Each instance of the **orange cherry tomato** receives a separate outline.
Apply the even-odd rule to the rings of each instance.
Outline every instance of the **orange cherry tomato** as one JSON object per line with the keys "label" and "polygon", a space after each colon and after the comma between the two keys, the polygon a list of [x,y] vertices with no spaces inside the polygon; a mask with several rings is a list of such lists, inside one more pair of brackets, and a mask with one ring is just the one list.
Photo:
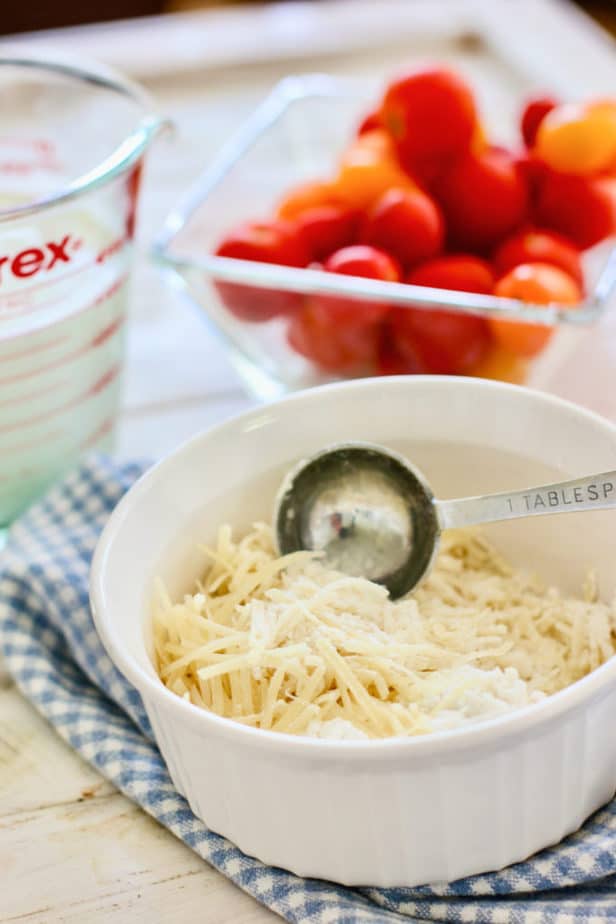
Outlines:
{"label": "orange cherry tomato", "polygon": [[525,382],[529,364],[526,359],[498,345],[494,345],[490,348],[488,353],[481,361],[467,371],[467,374],[477,377],[502,381],[514,384],[521,384]]}
{"label": "orange cherry tomato", "polygon": [[300,185],[291,190],[279,203],[277,209],[277,217],[286,220],[293,220],[308,210],[333,205],[340,205],[340,200],[336,193],[332,183],[315,181]]}
{"label": "orange cherry tomato", "polygon": [[413,189],[417,186],[396,160],[391,141],[384,131],[374,130],[362,134],[343,155],[338,173],[334,181],[335,195],[349,206],[360,209],[367,209],[382,195],[393,187]]}
{"label": "orange cherry tomato", "polygon": [[[591,111],[607,111],[616,116],[616,98],[606,98],[587,103],[587,108]],[[611,162],[611,163],[606,166],[603,172],[611,177],[616,176],[616,154]]]}
{"label": "orange cherry tomato", "polygon": [[551,168],[559,172],[586,176],[598,173],[608,168],[616,158],[616,109],[606,104],[597,104],[589,106],[570,104],[556,107],[546,115],[538,128],[535,145],[535,151],[538,157]]}
{"label": "orange cherry tomato", "polygon": [[343,162],[348,157],[352,157],[354,153],[364,150],[373,152],[376,157],[384,159],[390,159],[397,162],[397,156],[395,146],[391,137],[387,131],[381,126],[373,127],[364,130],[358,137],[354,139],[349,147],[342,157]]}
{"label": "orange cherry tomato", "polygon": [[471,140],[470,148],[472,152],[480,154],[489,147],[489,141],[487,133],[481,122],[477,121]]}
{"label": "orange cherry tomato", "polygon": [[[499,297],[515,299],[540,305],[557,303],[564,305],[575,305],[582,298],[579,286],[569,275],[559,268],[545,263],[528,263],[517,266],[496,283],[494,294]],[[503,347],[519,356],[532,357],[542,351],[553,335],[553,328],[544,325],[498,319],[489,319],[493,337]]]}

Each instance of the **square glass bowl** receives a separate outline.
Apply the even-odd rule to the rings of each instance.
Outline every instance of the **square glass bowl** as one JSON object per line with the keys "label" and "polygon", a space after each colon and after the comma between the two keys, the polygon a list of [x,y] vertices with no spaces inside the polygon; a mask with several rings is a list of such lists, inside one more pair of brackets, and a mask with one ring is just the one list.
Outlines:
{"label": "square glass bowl", "polygon": [[[549,325],[557,331],[539,357],[523,367],[522,378],[530,385],[543,385],[547,371],[560,364],[576,344],[576,334],[596,321],[605,312],[616,284],[616,248],[611,240],[584,254],[587,296],[574,311],[558,305],[539,306],[501,298],[337,275],[314,269],[294,268],[215,256],[214,251],[222,238],[243,222],[271,217],[277,201],[298,184],[329,177],[365,112],[370,90],[359,83],[317,74],[285,78],[273,90],[168,217],[154,245],[154,258],[169,271],[172,283],[184,291],[200,309],[228,351],[231,360],[251,394],[267,401],[294,390],[346,378],[374,374],[374,367],[357,368],[348,377],[328,373],[293,350],[287,339],[289,316],[280,316],[258,323],[242,320],[228,310],[217,288],[222,283],[274,292],[298,293],[298,299],[313,295],[334,295],[356,300],[358,313],[366,301],[431,310],[436,308]],[[482,373],[499,379],[500,371]]]}

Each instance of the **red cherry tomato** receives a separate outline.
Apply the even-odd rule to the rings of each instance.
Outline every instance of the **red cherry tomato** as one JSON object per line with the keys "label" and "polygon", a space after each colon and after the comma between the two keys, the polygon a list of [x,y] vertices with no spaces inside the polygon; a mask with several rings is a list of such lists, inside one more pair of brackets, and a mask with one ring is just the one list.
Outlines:
{"label": "red cherry tomato", "polygon": [[395,256],[402,265],[410,266],[435,256],[442,250],[444,239],[444,222],[440,209],[427,194],[418,189],[391,189],[378,200],[369,212],[361,230],[361,237],[363,241],[385,250]]}
{"label": "red cherry tomato", "polygon": [[378,326],[370,323],[341,323],[326,307],[313,300],[290,319],[287,335],[288,342],[295,351],[314,362],[319,367],[329,372],[344,373],[367,371],[373,364],[377,355],[379,332]]}
{"label": "red cherry tomato", "polygon": [[[581,298],[581,291],[576,282],[560,268],[544,263],[528,263],[517,266],[498,281],[495,287],[495,296],[516,299],[540,305],[554,303],[566,305],[575,305]],[[544,325],[498,319],[490,319],[490,327],[498,344],[517,355],[527,357],[535,356],[543,350],[553,335],[553,328]]]}
{"label": "red cherry tomato", "polygon": [[360,123],[357,129],[357,135],[360,136],[368,132],[370,132],[376,129],[381,129],[382,125],[380,115],[378,111],[374,111],[367,114]]}
{"label": "red cherry tomato", "polygon": [[404,75],[388,86],[380,110],[381,121],[392,135],[405,166],[411,168],[414,161],[426,163],[427,159],[440,160],[456,157],[468,150],[472,141],[477,120],[476,108],[472,92],[465,82],[453,72],[445,69],[427,69]]}
{"label": "red cherry tomato", "polygon": [[404,354],[397,347],[390,326],[386,320],[382,329],[378,347],[376,362],[376,374],[383,376],[417,374],[425,374],[431,371],[425,364],[417,351],[413,351],[412,344],[406,342]]}
{"label": "red cherry tomato", "polygon": [[490,266],[486,261],[472,255],[464,254],[452,254],[431,260],[414,269],[407,278],[407,283],[423,286],[484,294],[489,294],[493,291],[495,280],[493,272]]}
{"label": "red cherry tomato", "polygon": [[529,151],[514,157],[514,164],[519,174],[527,186],[530,202],[530,208],[531,212],[537,200],[543,179],[548,169],[533,153]]}
{"label": "red cherry tomato", "polygon": [[558,267],[567,272],[582,288],[584,279],[579,251],[571,241],[556,232],[530,229],[518,233],[505,240],[497,250],[494,256],[494,265],[499,275],[503,275],[516,266],[525,263],[547,263]]}
{"label": "red cherry tomato", "polygon": [[541,183],[535,211],[537,222],[566,236],[581,249],[589,248],[616,232],[616,180],[612,178],[590,178],[546,171]]}
{"label": "red cherry tomato", "polygon": [[532,148],[534,145],[538,129],[544,117],[558,105],[558,101],[549,96],[541,96],[529,100],[522,113],[521,120],[521,131],[524,142],[527,148]]}
{"label": "red cherry tomato", "polygon": [[295,222],[296,227],[307,248],[311,261],[321,261],[337,250],[355,242],[360,220],[360,214],[357,210],[339,206],[332,205],[310,209],[299,216]]}
{"label": "red cherry tomato", "polygon": [[527,217],[529,202],[527,186],[511,155],[499,150],[489,149],[481,154],[470,153],[459,159],[440,180],[436,188],[436,195],[444,211],[451,240],[457,246],[483,250],[491,247],[522,224]]}
{"label": "red cherry tomato", "polygon": [[[325,271],[338,274],[395,282],[400,280],[401,276],[400,268],[392,257],[374,247],[362,244],[343,248],[330,256],[324,264]],[[389,310],[389,304],[335,296],[317,295],[311,301],[331,317],[334,322],[340,325],[358,325],[373,324],[381,320]]]}
{"label": "red cherry tomato", "polygon": [[443,374],[463,374],[483,358],[491,342],[489,327],[484,319],[469,315],[445,311],[395,308],[388,317],[387,325],[397,352],[432,373]]}
{"label": "red cherry tomato", "polygon": [[[309,261],[309,255],[303,240],[291,224],[280,221],[268,222],[256,222],[245,224],[223,240],[215,252],[217,256],[294,267],[305,267]],[[218,281],[215,286],[227,308],[237,317],[247,321],[265,321],[279,315],[288,313],[296,309],[302,302],[302,296],[297,293],[255,288],[241,284]]]}
{"label": "red cherry tomato", "polygon": [[[488,323],[485,319],[462,313],[427,309],[394,309],[388,321],[388,325],[396,352],[429,372],[449,374],[462,374],[481,360],[489,347],[491,340]],[[494,280],[490,266],[480,259],[466,255],[454,255],[435,259],[415,269],[406,280],[411,284],[487,294],[492,291]]]}

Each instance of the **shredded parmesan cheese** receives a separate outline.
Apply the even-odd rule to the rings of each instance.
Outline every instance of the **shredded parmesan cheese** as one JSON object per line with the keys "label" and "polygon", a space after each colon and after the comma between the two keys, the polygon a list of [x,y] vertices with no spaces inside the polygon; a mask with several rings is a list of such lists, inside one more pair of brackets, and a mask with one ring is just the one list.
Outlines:
{"label": "shredded parmesan cheese", "polygon": [[382,586],[327,569],[312,553],[302,552],[276,558],[270,527],[259,523],[237,543],[228,525],[220,528],[216,549],[203,549],[209,563],[195,593],[174,604],[160,584],[154,616],[154,644],[158,674],[169,689],[196,705],[247,725],[296,735],[356,739],[423,734],[479,721],[528,705],[567,686],[592,671],[614,654],[616,639],[616,608],[598,601],[595,578],[589,577],[582,598],[563,597],[556,589],[544,587],[536,578],[512,569],[478,533],[453,530],[443,536],[441,552],[430,576],[411,597],[393,603]]}

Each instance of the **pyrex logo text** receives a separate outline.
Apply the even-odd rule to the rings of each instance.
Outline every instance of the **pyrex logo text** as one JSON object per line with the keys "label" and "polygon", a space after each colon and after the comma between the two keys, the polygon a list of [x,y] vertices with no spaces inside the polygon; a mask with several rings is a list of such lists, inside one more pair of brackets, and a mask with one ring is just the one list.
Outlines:
{"label": "pyrex logo text", "polygon": [[21,278],[31,277],[43,272],[48,272],[59,264],[69,263],[80,242],[75,240],[70,233],[58,241],[51,241],[42,246],[24,249],[13,255],[0,255],[0,286],[10,276]]}

